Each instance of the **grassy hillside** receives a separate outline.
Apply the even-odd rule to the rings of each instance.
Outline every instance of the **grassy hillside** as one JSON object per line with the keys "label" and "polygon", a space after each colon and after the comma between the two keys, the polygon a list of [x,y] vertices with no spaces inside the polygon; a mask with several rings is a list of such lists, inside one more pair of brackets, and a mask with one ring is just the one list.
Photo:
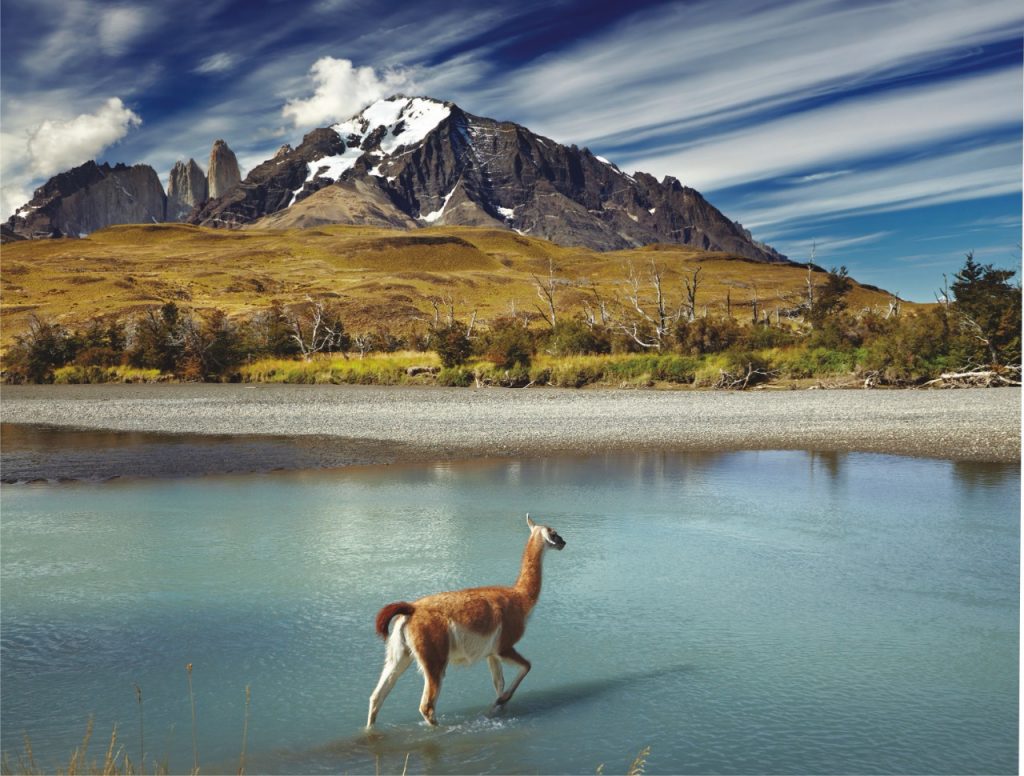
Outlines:
{"label": "grassy hillside", "polygon": [[[500,230],[464,227],[442,227],[411,232],[365,227],[333,226],[302,230],[214,230],[175,224],[113,226],[83,239],[39,240],[3,246],[1,314],[3,346],[25,329],[30,313],[71,325],[97,316],[122,315],[171,300],[201,312],[218,307],[234,316],[268,306],[273,299],[287,304],[313,297],[334,299],[341,308],[349,332],[386,323],[396,331],[411,331],[433,312],[429,298],[450,300],[461,318],[475,311],[483,322],[515,309],[535,312],[539,302],[534,275],[546,280],[553,265],[559,314],[572,315],[597,294],[611,306],[626,296],[631,263],[647,296],[653,294],[648,277],[652,259],[658,264],[670,303],[679,304],[684,276],[701,266],[698,307],[724,313],[728,293],[735,318],[747,320],[755,291],[764,309],[793,306],[806,284],[807,270],[792,266],[760,264],[720,254],[672,246],[649,246],[643,249],[604,253],[562,246]],[[888,294],[856,285],[848,298],[851,309],[886,306]]]}

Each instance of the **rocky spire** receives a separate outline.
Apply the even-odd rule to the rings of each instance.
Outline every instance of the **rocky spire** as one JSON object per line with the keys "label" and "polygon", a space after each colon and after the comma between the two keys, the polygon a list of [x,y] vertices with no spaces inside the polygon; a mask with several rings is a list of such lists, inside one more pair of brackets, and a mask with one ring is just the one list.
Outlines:
{"label": "rocky spire", "polygon": [[184,221],[196,205],[202,205],[208,198],[208,185],[206,176],[194,159],[189,159],[187,164],[181,161],[176,162],[170,173],[167,194],[167,209],[166,220],[171,221]]}
{"label": "rocky spire", "polygon": [[209,198],[214,199],[222,196],[239,183],[241,179],[238,163],[235,154],[221,138],[214,142],[210,156],[208,170],[208,178]]}

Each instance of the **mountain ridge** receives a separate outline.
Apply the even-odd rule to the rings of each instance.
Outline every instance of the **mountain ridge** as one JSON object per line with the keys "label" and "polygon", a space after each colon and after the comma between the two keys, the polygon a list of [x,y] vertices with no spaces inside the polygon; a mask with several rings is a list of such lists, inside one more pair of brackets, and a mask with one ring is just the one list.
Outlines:
{"label": "mountain ridge", "polygon": [[[240,180],[233,154],[220,139],[213,146],[206,199],[199,201],[203,186],[191,183],[192,196],[181,197],[183,174],[178,170],[176,192],[163,193],[163,213],[147,211],[145,221],[180,221],[215,228],[282,228],[336,224],[361,224],[407,228],[437,225],[495,227],[546,239],[562,245],[602,251],[632,249],[655,242],[726,252],[763,262],[788,262],[786,258],[719,211],[698,192],[668,175],[660,181],[643,171],[630,174],[586,148],[557,143],[516,123],[475,116],[449,101],[396,95],[375,102],[347,120],[308,132],[297,147],[286,145]],[[108,225],[130,222],[135,211],[120,202],[104,216],[105,199],[101,196],[86,225],[67,230],[59,225],[64,201],[75,199],[90,203],[91,180],[77,186],[84,168],[94,178],[95,161],[50,179],[5,225],[4,239],[79,235]],[[215,157],[228,159],[234,174],[215,186]],[[51,217],[36,213],[44,204]],[[153,169],[138,164],[132,170]]]}
{"label": "mountain ridge", "polygon": [[[513,122],[493,120],[465,112],[454,103],[427,98],[396,95],[374,103],[347,121],[308,132],[297,148],[284,147],[276,156],[254,169],[227,197],[208,202],[188,220],[202,226],[241,226],[278,213],[342,181],[361,180],[371,184],[395,207],[392,216],[410,218],[422,225],[494,226],[548,239],[560,244],[602,250],[620,250],[659,241],[728,252],[762,261],[786,261],[786,257],[761,243],[715,208],[700,193],[669,176],[660,181],[645,173],[628,174],[588,149],[557,143]],[[322,223],[357,223],[343,218]],[[277,218],[276,225],[289,225],[287,218]]]}

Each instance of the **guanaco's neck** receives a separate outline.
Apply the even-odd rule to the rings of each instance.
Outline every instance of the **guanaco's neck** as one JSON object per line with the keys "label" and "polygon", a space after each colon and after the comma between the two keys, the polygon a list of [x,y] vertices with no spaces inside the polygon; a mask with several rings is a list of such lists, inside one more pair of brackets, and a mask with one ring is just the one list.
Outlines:
{"label": "guanaco's neck", "polygon": [[542,561],[545,548],[545,543],[539,533],[531,536],[526,545],[523,555],[520,572],[515,585],[516,590],[522,593],[528,601],[530,608],[535,605],[540,595],[542,578]]}

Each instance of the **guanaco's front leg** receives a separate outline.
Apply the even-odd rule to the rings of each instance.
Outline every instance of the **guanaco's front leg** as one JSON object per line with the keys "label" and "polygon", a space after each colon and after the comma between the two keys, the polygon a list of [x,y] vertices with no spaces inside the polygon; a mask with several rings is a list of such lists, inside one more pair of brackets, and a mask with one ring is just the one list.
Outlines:
{"label": "guanaco's front leg", "polygon": [[516,664],[520,667],[521,671],[507,691],[499,695],[492,709],[496,710],[506,704],[511,698],[520,684],[531,669],[531,663],[513,648],[509,647],[500,654],[501,659]]}

